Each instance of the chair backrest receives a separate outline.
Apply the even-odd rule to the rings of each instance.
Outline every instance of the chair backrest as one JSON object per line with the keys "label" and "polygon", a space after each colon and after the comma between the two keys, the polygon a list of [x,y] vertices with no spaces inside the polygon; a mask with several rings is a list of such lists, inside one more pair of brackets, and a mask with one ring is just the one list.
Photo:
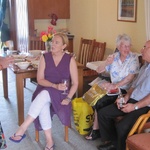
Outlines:
{"label": "chair backrest", "polygon": [[91,56],[91,60],[89,61],[99,61],[103,60],[105,52],[106,46],[106,42],[99,42],[95,41],[93,47],[92,53]]}
{"label": "chair backrest", "polygon": [[31,37],[30,35],[29,40],[29,50],[45,50],[45,43],[39,39],[41,38],[39,37]]}
{"label": "chair backrest", "polygon": [[85,39],[81,38],[79,50],[78,58],[78,62],[84,65],[85,66],[87,65],[85,64],[91,60],[91,56],[94,42],[95,42],[95,39],[91,40],[92,39]]}

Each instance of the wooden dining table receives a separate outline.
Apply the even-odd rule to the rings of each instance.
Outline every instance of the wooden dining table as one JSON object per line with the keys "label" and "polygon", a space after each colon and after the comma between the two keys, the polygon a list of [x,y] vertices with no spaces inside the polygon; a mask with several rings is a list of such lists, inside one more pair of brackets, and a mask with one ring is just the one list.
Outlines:
{"label": "wooden dining table", "polygon": [[[13,72],[16,77],[16,81],[15,79],[16,85],[16,89],[17,101],[18,117],[18,125],[21,125],[23,123],[24,119],[24,79],[29,78],[36,78],[37,73],[37,69],[33,67],[32,66],[25,70],[23,70],[19,69],[16,65],[13,65],[6,69],[3,69],[2,71],[3,87],[4,96],[7,100],[8,98],[8,84],[7,69],[9,69]],[[76,97],[81,97],[83,93],[83,65],[77,62],[78,73],[78,77],[79,83],[76,95]]]}

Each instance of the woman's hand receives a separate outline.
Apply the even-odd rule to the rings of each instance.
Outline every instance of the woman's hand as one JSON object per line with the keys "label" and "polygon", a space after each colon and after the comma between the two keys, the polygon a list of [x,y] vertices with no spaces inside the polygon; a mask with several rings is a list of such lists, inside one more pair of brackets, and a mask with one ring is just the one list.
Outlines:
{"label": "woman's hand", "polygon": [[112,63],[114,60],[114,54],[110,55],[109,55],[106,60],[106,65],[108,65],[112,64]]}
{"label": "woman's hand", "polygon": [[115,85],[117,84],[109,83],[111,84],[107,86],[107,91],[110,92],[112,90],[118,89],[119,88]]}
{"label": "woman's hand", "polygon": [[110,82],[105,82],[100,85],[101,87],[102,88],[106,90],[108,90],[108,89],[111,84]]}
{"label": "woman's hand", "polygon": [[107,90],[107,92],[108,92],[113,89],[117,89],[116,84],[113,84],[109,82],[104,82],[106,83],[102,83],[101,86],[103,89]]}
{"label": "woman's hand", "polygon": [[71,101],[66,98],[62,100],[61,104],[64,105],[68,105]]}
{"label": "woman's hand", "polygon": [[57,86],[56,90],[57,89],[63,91],[67,89],[66,85],[62,83],[56,84]]}

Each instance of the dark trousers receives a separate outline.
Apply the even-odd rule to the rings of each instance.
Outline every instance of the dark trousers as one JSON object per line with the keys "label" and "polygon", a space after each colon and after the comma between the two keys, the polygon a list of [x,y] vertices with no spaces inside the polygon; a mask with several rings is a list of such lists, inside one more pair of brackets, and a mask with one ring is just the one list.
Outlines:
{"label": "dark trousers", "polygon": [[[105,95],[105,96],[98,100],[95,106],[94,106],[97,112],[98,112],[98,110],[113,103],[115,102],[118,96],[118,95],[111,96]],[[127,93],[126,90],[121,89],[121,92],[122,94],[126,94]]]}
{"label": "dark trousers", "polygon": [[[134,124],[140,115],[147,113],[150,109],[149,107],[145,107],[131,112],[129,113],[125,113],[118,109],[115,103],[112,104],[98,110],[98,120],[100,129],[100,133],[102,138],[102,140],[107,141],[112,141],[118,150],[125,150],[126,144],[125,142],[128,134]],[[125,116],[120,121],[116,122],[115,119],[115,118],[119,116]],[[130,103],[136,103],[137,101],[131,99],[127,102]]]}

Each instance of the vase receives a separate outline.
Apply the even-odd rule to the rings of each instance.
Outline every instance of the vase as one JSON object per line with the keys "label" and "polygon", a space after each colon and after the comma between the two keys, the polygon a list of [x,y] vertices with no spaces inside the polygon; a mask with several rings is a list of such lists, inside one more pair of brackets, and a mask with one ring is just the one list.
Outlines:
{"label": "vase", "polygon": [[51,49],[51,41],[47,41],[46,43],[45,41],[45,48],[48,53]]}

